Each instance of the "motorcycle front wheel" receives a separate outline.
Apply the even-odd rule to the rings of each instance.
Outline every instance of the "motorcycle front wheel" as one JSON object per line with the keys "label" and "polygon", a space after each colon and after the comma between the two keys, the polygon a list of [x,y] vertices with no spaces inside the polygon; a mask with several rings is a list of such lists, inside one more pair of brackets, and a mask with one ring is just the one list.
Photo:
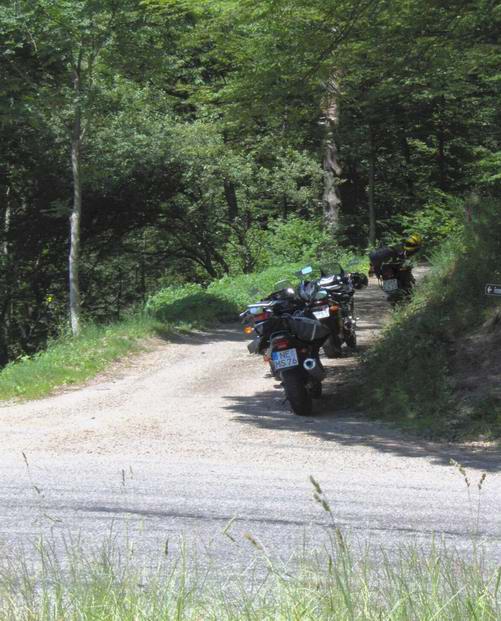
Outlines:
{"label": "motorcycle front wheel", "polygon": [[348,347],[352,350],[356,350],[357,346],[357,336],[355,331],[351,331],[345,338],[345,342],[347,346]]}
{"label": "motorcycle front wheel", "polygon": [[303,372],[298,369],[282,370],[282,383],[285,393],[287,399],[293,412],[297,415],[304,416],[310,416],[312,412],[312,397],[307,388]]}

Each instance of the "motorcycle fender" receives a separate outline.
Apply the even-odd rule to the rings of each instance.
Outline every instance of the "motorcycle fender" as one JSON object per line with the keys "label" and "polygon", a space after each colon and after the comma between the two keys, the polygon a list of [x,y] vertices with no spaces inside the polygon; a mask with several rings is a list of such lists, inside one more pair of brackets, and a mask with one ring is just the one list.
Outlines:
{"label": "motorcycle fender", "polygon": [[260,338],[256,338],[247,345],[247,346],[249,353],[254,354],[258,353],[260,345]]}

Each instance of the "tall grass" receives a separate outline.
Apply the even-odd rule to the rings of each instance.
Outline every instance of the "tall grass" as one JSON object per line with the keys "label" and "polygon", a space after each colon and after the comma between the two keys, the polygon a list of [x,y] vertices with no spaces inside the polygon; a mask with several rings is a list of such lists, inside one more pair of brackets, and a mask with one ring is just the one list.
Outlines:
{"label": "tall grass", "polygon": [[252,585],[243,578],[221,584],[202,571],[192,575],[182,560],[164,565],[155,570],[139,569],[132,564],[109,557],[106,550],[99,556],[88,557],[81,549],[75,550],[68,564],[63,568],[50,547],[40,548],[41,569],[35,570],[21,561],[5,564],[0,575],[0,616],[3,621],[143,621],[174,620],[179,621],[288,620],[315,621],[498,621],[501,615],[500,570],[488,572],[480,562],[469,562],[437,545],[425,553],[413,546],[403,550],[391,559],[381,551],[376,557],[365,553],[361,557],[354,554],[347,543],[338,539],[329,550],[314,562],[305,562],[293,569],[266,561],[266,573]]}
{"label": "tall grass", "polygon": [[46,541],[36,542],[37,557],[29,563],[23,553],[9,557],[4,555],[0,563],[0,618],[4,621],[136,621],[157,620],[196,621],[204,620],[231,621],[295,620],[300,621],[497,621],[501,616],[501,568],[489,568],[474,540],[470,560],[442,542],[430,541],[426,549],[412,544],[388,554],[382,549],[376,551],[352,545],[335,523],[329,504],[317,482],[313,481],[315,488],[315,498],[332,519],[327,545],[321,549],[302,550],[286,564],[273,560],[266,552],[262,544],[249,534],[244,536],[256,552],[252,570],[230,578],[224,568],[207,559],[195,559],[184,549],[174,558],[165,557],[165,549],[158,552],[164,559],[154,568],[141,566],[135,558],[133,545],[121,550],[113,538],[92,554],[86,551],[81,541],[63,542],[63,558],[58,555],[58,546]]}

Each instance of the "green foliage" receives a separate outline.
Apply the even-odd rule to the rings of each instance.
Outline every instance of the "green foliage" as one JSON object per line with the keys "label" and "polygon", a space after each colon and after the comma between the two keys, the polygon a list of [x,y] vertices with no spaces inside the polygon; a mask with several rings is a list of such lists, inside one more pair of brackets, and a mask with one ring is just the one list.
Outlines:
{"label": "green foliage", "polygon": [[418,233],[422,236],[424,253],[428,255],[442,244],[452,238],[457,238],[462,232],[465,219],[465,205],[464,200],[437,192],[437,196],[426,204],[423,208],[413,212],[403,213],[395,216],[386,222],[385,227],[389,232],[382,237],[385,244],[401,243],[403,236],[414,233]]}
{"label": "green foliage", "polygon": [[151,316],[160,321],[176,322],[181,319],[195,327],[203,327],[218,321],[236,321],[240,312],[244,309],[246,305],[270,293],[277,281],[287,278],[295,279],[293,274],[301,268],[301,264],[290,264],[285,266],[276,266],[259,273],[228,276],[213,282],[206,288],[196,284],[190,284],[179,287],[167,287],[150,297],[146,305],[146,310]]}
{"label": "green foliage", "polygon": [[309,220],[296,216],[284,220],[280,219],[273,222],[270,227],[265,238],[265,247],[267,255],[267,263],[271,265],[287,261],[302,262],[317,260],[326,248],[335,246],[335,242],[330,236],[324,224],[319,220]]}
{"label": "green foliage", "polygon": [[418,287],[410,303],[398,310],[381,338],[367,357],[364,367],[363,402],[372,412],[395,420],[429,434],[450,435],[451,431],[467,433],[473,427],[472,423],[475,413],[461,422],[462,428],[457,430],[458,401],[456,395],[451,361],[455,350],[462,341],[485,321],[496,302],[485,296],[485,283],[501,281],[501,222],[499,218],[499,203],[484,201],[478,205],[471,224],[465,226],[462,235],[446,243],[431,256],[432,271]]}
{"label": "green foliage", "polygon": [[[67,273],[68,218],[72,195],[69,143],[76,112],[81,111],[83,205],[81,287],[85,317],[101,322],[119,319],[127,308],[140,306],[160,286],[196,282],[205,286],[221,277],[261,271],[278,262],[308,261],[339,253],[339,246],[366,248],[368,233],[368,195],[372,180],[378,240],[392,239],[406,228],[423,232],[429,250],[454,233],[462,215],[454,209],[466,195],[493,196],[499,193],[500,49],[497,37],[501,15],[494,3],[480,0],[461,7],[432,0],[383,3],[315,0],[207,1],[66,0],[62,2],[22,0],[0,8],[1,65],[0,176],[0,364],[41,349],[55,335],[68,306]],[[325,143],[334,136],[339,152],[342,231],[333,246],[321,221]],[[336,107],[336,127],[329,127],[324,111]],[[76,96],[75,71],[79,65],[81,79]],[[46,304],[49,294],[57,302]]]}
{"label": "green foliage", "polygon": [[195,327],[203,327],[218,321],[236,321],[240,312],[249,304],[273,292],[276,282],[287,279],[294,285],[300,283],[296,272],[309,263],[318,268],[321,263],[327,263],[334,258],[346,267],[350,264],[352,270],[367,270],[367,262],[365,258],[346,251],[340,251],[336,254],[322,255],[318,260],[284,263],[268,267],[261,272],[224,277],[211,283],[205,288],[197,284],[191,284],[175,287],[165,287],[148,299],[145,310],[156,320],[175,324],[181,320]]}

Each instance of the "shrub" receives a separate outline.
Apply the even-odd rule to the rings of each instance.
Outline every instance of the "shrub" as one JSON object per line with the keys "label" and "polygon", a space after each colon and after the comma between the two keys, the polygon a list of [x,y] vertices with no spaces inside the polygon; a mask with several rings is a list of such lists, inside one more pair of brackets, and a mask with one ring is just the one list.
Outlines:
{"label": "shrub", "polygon": [[388,226],[389,230],[384,236],[385,243],[399,243],[403,236],[412,233],[419,233],[424,239],[424,251],[428,253],[434,250],[448,239],[460,237],[462,233],[465,210],[464,202],[460,199],[441,192],[436,192],[434,198],[427,202],[423,208],[415,212],[400,214],[392,218]]}
{"label": "shrub", "polygon": [[460,235],[453,237],[431,256],[432,272],[417,289],[410,303],[397,311],[382,337],[366,358],[363,370],[362,402],[374,413],[395,419],[421,429],[429,427],[439,434],[448,430],[448,419],[455,415],[458,405],[454,388],[454,378],[450,363],[456,344],[484,322],[489,311],[496,303],[485,296],[485,283],[501,279],[501,220],[498,215],[500,205],[486,201],[474,212],[472,222],[466,225]]}

